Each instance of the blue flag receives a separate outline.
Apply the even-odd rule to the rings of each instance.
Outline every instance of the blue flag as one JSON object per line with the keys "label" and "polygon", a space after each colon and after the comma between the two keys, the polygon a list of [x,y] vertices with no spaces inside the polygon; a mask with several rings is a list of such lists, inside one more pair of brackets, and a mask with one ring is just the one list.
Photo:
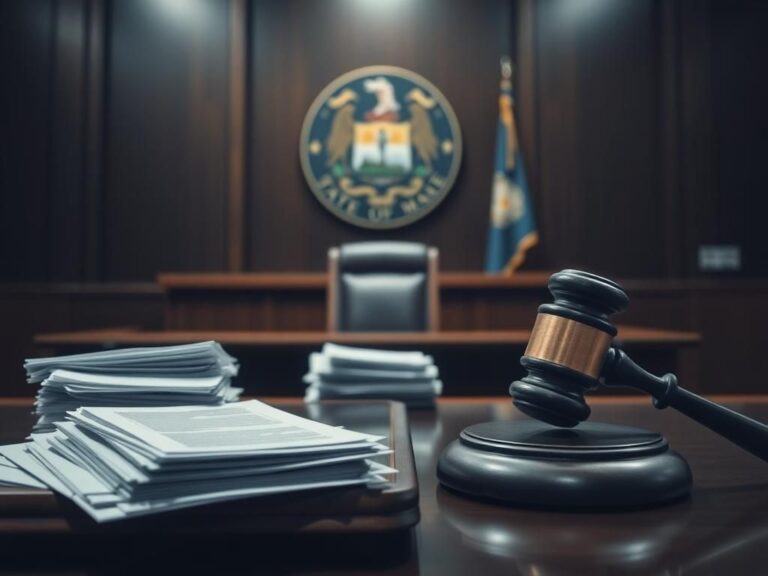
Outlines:
{"label": "blue flag", "polygon": [[503,74],[499,104],[499,116],[497,130],[495,162],[489,230],[486,255],[486,272],[512,274],[524,261],[527,250],[537,244],[538,238],[522,155],[519,147],[513,107],[513,99],[511,81],[511,67]]}

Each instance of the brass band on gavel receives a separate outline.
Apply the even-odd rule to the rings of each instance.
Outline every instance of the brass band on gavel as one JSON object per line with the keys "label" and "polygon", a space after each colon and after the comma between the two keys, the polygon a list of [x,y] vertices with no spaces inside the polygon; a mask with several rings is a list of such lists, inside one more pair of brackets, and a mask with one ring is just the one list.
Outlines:
{"label": "brass band on gavel", "polygon": [[563,317],[539,312],[524,355],[554,363],[595,378],[599,377],[606,354],[610,346],[612,337],[608,334],[591,326]]}

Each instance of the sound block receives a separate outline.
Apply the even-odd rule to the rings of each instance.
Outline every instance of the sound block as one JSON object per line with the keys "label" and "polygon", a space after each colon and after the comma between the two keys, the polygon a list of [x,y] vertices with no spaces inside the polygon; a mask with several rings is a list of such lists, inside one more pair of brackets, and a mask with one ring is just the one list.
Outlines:
{"label": "sound block", "polygon": [[463,430],[459,438],[446,447],[439,459],[437,473],[439,481],[447,487],[470,496],[492,499],[522,506],[562,509],[607,509],[634,508],[659,504],[681,498],[689,494],[692,482],[691,470],[684,458],[669,448],[667,440],[660,434],[638,428],[586,421],[575,428],[561,429],[536,421],[496,421],[473,425]]}

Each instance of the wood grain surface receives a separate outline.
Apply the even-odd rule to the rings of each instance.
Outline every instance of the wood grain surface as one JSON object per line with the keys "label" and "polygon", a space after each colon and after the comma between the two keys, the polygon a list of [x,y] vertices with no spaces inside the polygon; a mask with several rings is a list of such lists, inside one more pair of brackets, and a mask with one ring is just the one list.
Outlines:
{"label": "wood grain surface", "polygon": [[[33,553],[40,540],[23,528],[35,522],[35,515],[22,515],[23,502],[19,503],[17,525],[8,524],[8,508],[4,525],[16,534],[1,536],[4,569],[22,569],[27,573],[62,573],[76,569],[106,573],[131,573],[150,561],[190,573],[255,571],[308,574],[326,573],[451,575],[610,574],[762,575],[768,558],[768,465],[677,413],[653,408],[648,398],[594,399],[592,420],[643,427],[661,432],[688,461],[695,477],[692,497],[662,507],[613,513],[607,512],[560,513],[556,510],[520,509],[469,499],[440,487],[434,474],[441,450],[468,425],[491,420],[505,420],[512,424],[524,418],[509,401],[476,397],[462,400],[440,400],[436,411],[409,411],[410,429],[418,475],[421,521],[407,537],[394,540],[379,536],[369,540],[352,538],[286,539],[254,538],[248,531],[247,514],[239,529],[197,537],[193,534],[175,535],[171,523],[163,534],[132,535],[131,546],[137,553],[125,555],[125,536],[92,533],[69,539],[63,535],[45,540],[46,554]],[[0,402],[0,443],[20,442],[32,424],[28,401]],[[760,420],[768,421],[768,397],[715,396],[710,398]],[[119,567],[115,565],[115,554],[122,554]]]}

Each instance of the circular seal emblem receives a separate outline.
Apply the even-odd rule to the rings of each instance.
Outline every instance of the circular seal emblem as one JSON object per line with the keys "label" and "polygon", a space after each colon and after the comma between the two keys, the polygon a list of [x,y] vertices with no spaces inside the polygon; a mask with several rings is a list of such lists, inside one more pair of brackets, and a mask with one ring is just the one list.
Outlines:
{"label": "circular seal emblem", "polygon": [[436,207],[451,189],[457,175],[461,159],[461,137],[458,122],[451,106],[439,90],[424,78],[408,70],[387,66],[372,66],[351,71],[332,81],[317,97],[309,109],[301,131],[300,154],[304,175],[315,196],[332,213],[350,223],[367,228],[397,228],[419,220]]}

